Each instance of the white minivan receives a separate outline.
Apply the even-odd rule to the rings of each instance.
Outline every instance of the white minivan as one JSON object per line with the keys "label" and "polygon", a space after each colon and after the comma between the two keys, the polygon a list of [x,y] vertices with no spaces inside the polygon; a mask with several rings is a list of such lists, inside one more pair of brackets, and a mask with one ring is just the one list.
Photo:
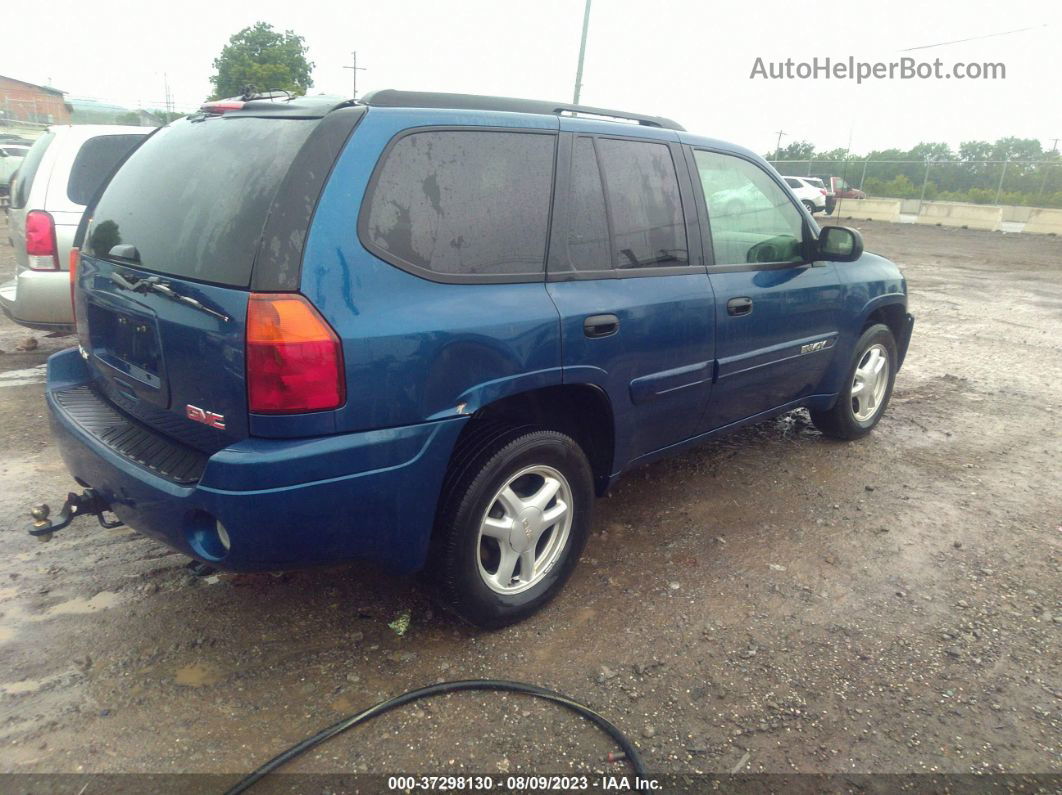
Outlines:
{"label": "white minivan", "polygon": [[28,327],[46,330],[71,330],[73,324],[68,270],[70,249],[85,207],[117,165],[153,128],[110,125],[63,125],[51,127],[36,140],[22,161],[11,185],[9,220],[10,243],[15,248],[16,270],[14,278],[0,285],[0,307],[13,321]]}

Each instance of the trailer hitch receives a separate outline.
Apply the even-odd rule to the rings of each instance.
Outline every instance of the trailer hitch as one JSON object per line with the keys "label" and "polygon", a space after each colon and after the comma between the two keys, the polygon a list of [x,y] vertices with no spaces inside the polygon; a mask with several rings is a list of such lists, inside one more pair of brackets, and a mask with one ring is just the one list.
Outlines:
{"label": "trailer hitch", "polygon": [[115,528],[123,525],[123,521],[106,519],[103,514],[110,510],[108,505],[93,489],[87,488],[80,494],[69,492],[56,520],[49,519],[51,508],[46,504],[37,505],[30,512],[34,521],[28,530],[29,534],[44,542],[50,541],[54,533],[66,527],[76,518],[83,515],[94,515],[101,526],[108,529]]}

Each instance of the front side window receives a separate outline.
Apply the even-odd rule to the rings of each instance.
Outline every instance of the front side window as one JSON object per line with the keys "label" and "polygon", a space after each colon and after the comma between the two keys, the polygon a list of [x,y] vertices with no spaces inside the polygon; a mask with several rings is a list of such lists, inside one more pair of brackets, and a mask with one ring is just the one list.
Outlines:
{"label": "front side window", "polygon": [[756,263],[798,263],[803,261],[803,220],[801,214],[774,180],[758,166],[739,157],[697,150],[695,158],[707,206],[716,266]]}
{"label": "front side window", "polygon": [[392,147],[378,171],[368,198],[362,238],[376,253],[395,264],[448,276],[502,275],[516,277],[543,275],[551,198],[556,135],[547,134],[469,130],[418,132],[404,136]]}
{"label": "front side window", "polygon": [[596,141],[612,225],[612,265],[619,269],[687,265],[689,258],[683,212],[675,166],[668,145],[660,143],[602,138]]}

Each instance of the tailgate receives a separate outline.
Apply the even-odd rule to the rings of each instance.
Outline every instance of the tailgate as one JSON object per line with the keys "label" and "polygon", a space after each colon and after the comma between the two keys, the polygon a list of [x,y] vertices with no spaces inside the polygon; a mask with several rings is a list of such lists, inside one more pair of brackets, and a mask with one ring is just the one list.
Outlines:
{"label": "tailgate", "polygon": [[[153,134],[124,161],[93,208],[85,233],[74,298],[79,341],[98,390],[119,407],[154,430],[210,453],[247,436],[249,423],[245,371],[245,323],[256,258],[271,215],[278,215],[273,199],[286,197],[285,178],[300,169],[295,161],[320,120],[315,118],[216,117],[200,115],[177,121]],[[309,222],[308,210],[300,218],[303,234]]]}
{"label": "tailgate", "polygon": [[77,274],[76,309],[80,343],[97,387],[120,408],[164,433],[210,453],[246,436],[248,420],[244,374],[244,327],[248,295],[247,291],[181,280],[86,256],[81,259]]}

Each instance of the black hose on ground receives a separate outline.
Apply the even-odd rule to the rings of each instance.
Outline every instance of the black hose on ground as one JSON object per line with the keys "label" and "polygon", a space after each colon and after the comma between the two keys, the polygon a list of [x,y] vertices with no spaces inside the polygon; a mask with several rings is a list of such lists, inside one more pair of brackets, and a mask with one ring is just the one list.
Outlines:
{"label": "black hose on ground", "polygon": [[646,780],[648,775],[640,756],[632,743],[617,727],[597,712],[559,693],[533,685],[510,681],[477,679],[441,683],[413,690],[375,705],[361,712],[343,719],[293,746],[270,760],[248,775],[227,791],[226,795],[237,795],[244,792],[268,774],[305,752],[347,730],[396,708],[424,698],[460,691],[499,691],[520,693],[544,699],[568,708],[596,725],[613,739],[622,750],[638,778]]}

